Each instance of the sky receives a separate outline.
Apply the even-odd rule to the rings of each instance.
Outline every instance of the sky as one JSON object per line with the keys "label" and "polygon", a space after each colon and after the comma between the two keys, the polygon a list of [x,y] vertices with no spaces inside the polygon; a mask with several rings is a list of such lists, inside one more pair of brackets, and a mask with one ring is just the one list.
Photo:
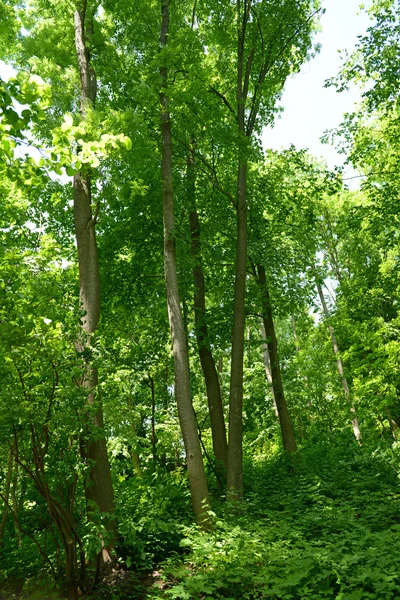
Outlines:
{"label": "sky", "polygon": [[[357,36],[364,34],[371,23],[367,13],[359,10],[360,0],[325,0],[324,4],[326,11],[321,20],[322,31],[316,35],[315,41],[321,44],[321,51],[315,58],[303,66],[300,73],[291,77],[286,84],[281,103],[284,110],[273,129],[267,128],[263,134],[263,144],[265,148],[279,149],[286,148],[293,144],[298,148],[308,148],[313,155],[324,158],[330,168],[343,164],[344,158],[336,152],[333,146],[320,143],[320,138],[325,130],[337,127],[341,123],[344,112],[351,112],[360,98],[358,90],[354,88],[347,92],[337,93],[334,87],[324,88],[324,83],[326,79],[336,75],[340,69],[341,61],[339,50],[346,50],[351,53],[357,42]],[[345,176],[355,174],[350,167]],[[368,7],[371,2],[364,2]]]}

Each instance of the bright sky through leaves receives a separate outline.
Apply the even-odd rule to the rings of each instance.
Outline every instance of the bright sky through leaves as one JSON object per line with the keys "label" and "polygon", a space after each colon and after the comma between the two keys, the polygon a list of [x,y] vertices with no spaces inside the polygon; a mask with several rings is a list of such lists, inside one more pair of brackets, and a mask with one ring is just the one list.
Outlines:
{"label": "bright sky through leaves", "polygon": [[[341,57],[339,50],[352,52],[357,41],[357,36],[363,35],[371,22],[365,11],[359,9],[360,0],[327,0],[325,4],[326,11],[321,21],[322,31],[316,36],[316,41],[321,44],[321,50],[317,57],[304,66],[299,74],[291,77],[286,84],[281,103],[284,111],[272,130],[266,130],[263,136],[264,147],[276,149],[287,148],[292,144],[299,148],[308,147],[312,154],[324,157],[330,168],[343,163],[343,158],[331,145],[321,144],[320,139],[324,132],[339,125],[345,112],[351,112],[360,97],[359,91],[352,86],[348,92],[337,93],[334,87],[324,88],[325,79],[336,76],[341,66]],[[371,3],[365,2],[366,7]],[[350,171],[346,176],[351,176]]]}

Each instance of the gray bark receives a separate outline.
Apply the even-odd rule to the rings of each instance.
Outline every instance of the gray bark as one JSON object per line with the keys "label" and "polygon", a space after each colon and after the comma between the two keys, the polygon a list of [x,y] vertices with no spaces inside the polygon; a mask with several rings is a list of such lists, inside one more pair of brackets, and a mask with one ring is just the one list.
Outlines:
{"label": "gray bark", "polygon": [[262,347],[263,351],[263,355],[264,367],[267,381],[270,387],[270,390],[272,394],[273,402],[274,413],[277,418],[279,417],[275,395],[275,390],[274,390],[272,374],[271,369],[271,363],[268,349],[267,338],[263,321],[263,317],[260,317],[260,331],[263,342]]}
{"label": "gray bark", "polygon": [[[83,375],[79,383],[87,392],[88,415],[87,420],[87,440],[81,440],[81,449],[84,460],[93,465],[89,474],[90,482],[85,487],[86,501],[93,501],[101,512],[112,514],[114,509],[114,498],[110,467],[107,454],[106,441],[104,435],[103,410],[101,400],[98,395],[98,379],[97,368],[91,364],[91,338],[97,329],[100,316],[100,279],[98,254],[95,227],[95,220],[92,213],[91,198],[91,182],[89,174],[81,172],[74,175],[74,220],[78,254],[80,290],[80,298],[82,313],[82,333],[76,345],[78,351],[83,357]],[[81,86],[81,114],[84,119],[89,107],[94,107],[97,89],[95,73],[90,64],[90,52],[86,41],[93,32],[93,18],[86,14],[86,2],[82,11],[76,10],[74,14],[75,36],[75,43]],[[113,546],[113,541],[107,547],[103,545],[102,558],[104,562],[110,562],[111,558],[110,552]],[[115,522],[112,518],[109,524],[111,538],[115,533]]]}
{"label": "gray bark", "polygon": [[210,346],[207,322],[205,292],[205,284],[201,256],[201,228],[196,205],[194,172],[192,159],[188,157],[188,200],[192,206],[189,219],[191,235],[191,251],[193,259],[194,297],[195,328],[198,350],[206,387],[211,428],[213,449],[217,465],[217,471],[218,481],[223,483],[226,477],[228,449],[220,383],[215,363]]}
{"label": "gray bark", "polygon": [[[189,358],[180,302],[177,272],[176,247],[175,240],[174,199],[172,176],[172,143],[171,124],[169,110],[169,100],[166,92],[168,85],[168,71],[164,59],[160,67],[161,88],[160,93],[161,115],[162,155],[162,191],[164,235],[164,266],[168,313],[172,339],[175,374],[175,392],[181,429],[183,437],[186,456],[189,482],[193,509],[198,521],[202,526],[206,527],[208,523],[209,496],[196,420],[192,404],[190,385]],[[161,0],[162,20],[160,39],[160,44],[162,51],[167,47],[169,28],[169,0]]]}
{"label": "gray bark", "polygon": [[257,280],[260,287],[261,295],[263,322],[265,330],[270,361],[271,367],[272,382],[280,424],[283,445],[285,452],[290,453],[296,452],[297,448],[293,428],[288,409],[284,393],[278,354],[278,342],[276,336],[271,304],[266,282],[265,268],[260,263],[257,267]]}
{"label": "gray bark", "polygon": [[346,402],[348,404],[352,419],[351,421],[354,435],[357,441],[360,442],[361,438],[361,433],[355,407],[351,399],[348,383],[344,373],[343,364],[340,355],[336,336],[333,328],[329,321],[329,313],[324,295],[322,290],[322,286],[316,276],[316,284],[324,315],[327,320],[328,329],[329,329],[332,346],[336,362],[338,372],[341,382]]}

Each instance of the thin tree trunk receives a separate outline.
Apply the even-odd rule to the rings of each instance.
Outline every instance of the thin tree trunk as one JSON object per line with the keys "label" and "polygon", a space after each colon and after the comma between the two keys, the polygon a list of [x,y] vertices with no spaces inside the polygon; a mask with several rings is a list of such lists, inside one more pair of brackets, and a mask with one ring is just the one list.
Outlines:
{"label": "thin tree trunk", "polygon": [[322,290],[322,286],[316,276],[316,283],[319,296],[322,306],[324,315],[327,320],[327,323],[330,334],[333,351],[336,361],[337,369],[342,385],[346,402],[347,402],[352,418],[352,425],[354,436],[359,443],[361,439],[361,433],[355,408],[350,396],[350,392],[347,380],[344,373],[343,364],[340,355],[337,341],[333,327],[329,322],[329,314],[325,298]]}
{"label": "thin tree trunk", "polygon": [[188,200],[191,205],[190,220],[191,242],[191,251],[193,259],[194,301],[195,327],[198,350],[206,387],[212,435],[213,450],[217,464],[217,480],[225,482],[228,456],[228,449],[221,391],[219,379],[213,356],[210,347],[206,313],[205,290],[205,284],[201,256],[201,236],[200,223],[196,206],[194,168],[192,158],[189,155],[187,172],[188,190]]}
{"label": "thin tree trunk", "polygon": [[[190,385],[189,358],[180,302],[177,272],[174,211],[174,199],[172,177],[172,145],[171,124],[169,112],[169,100],[166,92],[168,85],[168,72],[163,55],[160,68],[161,90],[160,89],[162,148],[162,184],[164,239],[164,264],[168,313],[172,339],[175,373],[175,392],[181,429],[184,441],[193,510],[200,524],[207,527],[208,519],[209,496],[196,420],[192,404]],[[161,50],[165,52],[167,44],[169,28],[169,0],[161,0],[162,20],[160,39]]]}
{"label": "thin tree trunk", "polygon": [[[88,431],[88,439],[80,444],[84,458],[90,465],[90,484],[85,486],[86,501],[93,501],[101,512],[112,514],[114,507],[114,498],[110,467],[107,454],[106,441],[104,435],[103,410],[98,393],[98,379],[97,368],[92,365],[90,355],[91,338],[98,326],[100,315],[100,283],[99,266],[94,217],[92,213],[91,198],[91,184],[90,175],[81,172],[74,175],[74,219],[77,244],[80,282],[80,300],[83,313],[82,322],[82,334],[77,343],[77,349],[84,357],[84,372],[80,384],[87,392],[88,415],[87,419]],[[81,84],[81,114],[84,119],[89,107],[94,107],[97,89],[95,73],[90,64],[90,53],[87,42],[93,32],[93,17],[86,14],[86,1],[83,10],[74,12],[75,44]],[[103,562],[111,562],[110,552],[113,546],[113,541],[102,550]],[[113,518],[108,524],[111,537],[115,536],[115,522]]]}
{"label": "thin tree trunk", "polygon": [[266,378],[271,390],[273,401],[273,405],[275,416],[279,419],[279,415],[275,396],[275,392],[273,384],[273,379],[271,369],[271,363],[269,355],[267,340],[263,319],[264,318],[260,317],[260,330],[263,343],[262,347],[263,351],[264,368],[265,370]]}
{"label": "thin tree trunk", "polygon": [[152,447],[153,463],[155,468],[157,461],[157,438],[156,434],[155,411],[156,408],[155,403],[155,386],[153,377],[149,376],[151,395],[151,439]]}
{"label": "thin tree trunk", "polygon": [[9,512],[8,505],[10,494],[10,490],[12,478],[13,468],[13,448],[11,448],[9,452],[9,456],[7,472],[4,489],[4,493],[5,503],[3,514],[0,523],[0,555],[1,551],[3,542],[5,528]]}
{"label": "thin tree trunk", "polygon": [[[22,545],[22,538],[20,529],[18,525],[18,514],[21,507],[17,501],[18,472],[18,464],[15,460],[14,464],[12,476],[11,492],[12,507],[14,527],[15,534],[17,538],[17,543],[19,549]],[[21,495],[21,500],[23,497]]]}
{"label": "thin tree trunk", "polygon": [[385,412],[388,420],[393,438],[396,439],[398,438],[399,430],[399,426],[397,422],[394,419],[390,409],[387,405],[384,409]]}
{"label": "thin tree trunk", "polygon": [[296,452],[297,448],[292,425],[284,393],[281,375],[278,353],[278,344],[276,336],[269,293],[267,288],[265,270],[262,264],[257,264],[257,280],[260,286],[262,306],[263,322],[265,330],[269,355],[271,366],[272,381],[279,418],[283,444],[285,452],[290,453]]}
{"label": "thin tree trunk", "polygon": [[246,272],[247,252],[247,204],[246,197],[247,161],[240,161],[238,172],[237,209],[237,232],[235,269],[233,327],[231,365],[229,420],[228,464],[227,485],[231,498],[241,499],[243,495],[243,456],[242,437],[243,421],[242,417],[243,403],[243,369],[244,347],[245,313]]}

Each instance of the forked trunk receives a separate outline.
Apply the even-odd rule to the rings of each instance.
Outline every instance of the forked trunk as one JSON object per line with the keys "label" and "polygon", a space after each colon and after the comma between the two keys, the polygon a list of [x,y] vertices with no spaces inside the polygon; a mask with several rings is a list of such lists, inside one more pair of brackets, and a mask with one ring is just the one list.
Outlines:
{"label": "forked trunk", "polygon": [[[160,68],[161,89],[160,94],[161,114],[162,152],[162,185],[164,240],[164,265],[168,311],[172,340],[175,374],[175,393],[186,455],[189,482],[193,509],[199,523],[206,527],[208,523],[209,496],[196,421],[191,399],[188,347],[185,334],[179,295],[175,240],[174,201],[172,177],[172,145],[171,124],[169,112],[169,100],[166,92],[168,85],[168,71],[163,56]],[[162,22],[160,40],[161,51],[165,51],[167,44],[169,28],[169,0],[162,0],[161,4],[162,12]]]}

